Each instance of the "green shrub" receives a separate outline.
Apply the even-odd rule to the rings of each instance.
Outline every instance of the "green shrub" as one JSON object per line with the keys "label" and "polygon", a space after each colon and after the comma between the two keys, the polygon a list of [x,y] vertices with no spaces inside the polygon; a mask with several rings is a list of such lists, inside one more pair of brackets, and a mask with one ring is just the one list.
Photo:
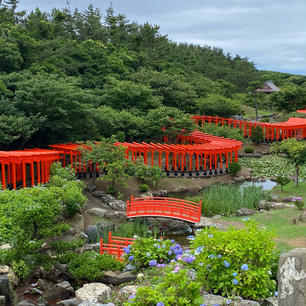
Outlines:
{"label": "green shrub", "polygon": [[265,123],[271,122],[270,121],[270,119],[268,118],[263,118],[259,121]]}
{"label": "green shrub", "polygon": [[245,147],[244,150],[245,153],[253,153],[254,152],[254,148],[252,147]]}
{"label": "green shrub", "polygon": [[73,168],[63,167],[61,163],[57,162],[55,162],[51,165],[50,172],[51,177],[54,176],[60,177],[62,179],[67,181],[76,180],[75,172]]}
{"label": "green shrub", "polygon": [[87,251],[81,254],[71,253],[67,253],[61,256],[60,257],[60,262],[68,264],[68,270],[76,280],[98,281],[102,279],[104,271],[111,270],[115,271],[117,270],[121,270],[124,268],[124,264],[114,259],[111,255],[105,254],[101,255],[93,251]]}
{"label": "green shrub", "polygon": [[229,165],[229,173],[234,174],[232,175],[236,175],[241,169],[241,165],[237,162],[231,162]]}
{"label": "green shrub", "polygon": [[85,244],[85,240],[81,238],[66,242],[59,240],[61,241],[51,242],[50,244],[51,248],[57,252],[58,253],[63,253],[68,251],[69,250],[73,250],[79,247],[81,247]]}
{"label": "green shrub", "polygon": [[237,212],[241,207],[245,207],[253,209],[258,209],[258,204],[262,198],[262,188],[257,186],[251,186],[243,187],[235,185],[214,185],[204,190],[200,196],[193,197],[187,198],[191,201],[197,202],[200,200],[204,203],[202,206],[202,215],[207,216],[218,215],[229,216],[237,214]]}
{"label": "green shrub", "polygon": [[136,295],[130,297],[128,302],[124,303],[125,306],[135,305],[136,306],[150,306],[154,305],[181,306],[198,306],[204,301],[200,294],[200,289],[203,285],[199,282],[196,282],[191,280],[187,269],[181,269],[177,271],[169,270],[164,276],[160,278],[159,283],[153,286],[141,287],[137,290]]}
{"label": "green shrub", "polygon": [[183,250],[179,244],[175,244],[174,241],[158,239],[158,240],[151,237],[149,238],[140,238],[136,240],[134,244],[125,249],[125,258],[139,268],[147,267],[151,266],[152,267],[158,264],[166,264],[169,260],[174,259],[177,254],[182,254]]}
{"label": "green shrub", "polygon": [[230,228],[226,231],[222,231],[212,227],[211,228],[200,231],[192,243],[191,247],[196,255],[195,266],[197,273],[197,279],[202,282],[205,290],[216,294],[216,293],[228,296],[238,295],[244,298],[256,300],[260,298],[270,297],[274,294],[276,287],[276,282],[272,279],[277,267],[277,256],[275,244],[273,240],[274,234],[263,228],[259,229],[254,222],[247,222],[245,228],[242,229]]}
{"label": "green shrub", "polygon": [[214,135],[227,138],[235,139],[240,141],[245,142],[245,139],[241,130],[239,129],[232,128],[225,126],[223,126],[223,127],[219,125],[211,124],[210,125],[206,123],[204,126],[200,127],[200,131],[213,135]]}
{"label": "green shrub", "polygon": [[149,190],[149,186],[146,184],[140,184],[139,187],[140,192],[147,192]]}
{"label": "green shrub", "polygon": [[283,191],[283,186],[287,185],[290,181],[291,180],[287,177],[283,176],[277,176],[276,179],[276,183],[280,185],[281,187],[281,191]]}
{"label": "green shrub", "polygon": [[261,126],[257,126],[252,130],[252,134],[250,138],[252,142],[256,144],[262,142],[263,140],[263,130]]}
{"label": "green shrub", "polygon": [[[152,185],[156,187],[159,183],[159,180],[163,177],[163,173],[161,169],[157,166],[149,166],[145,165],[143,161],[141,160],[137,162],[136,162],[134,166],[134,174],[139,181],[140,182],[144,182],[146,178],[151,178],[152,180]],[[132,171],[130,170],[129,170],[130,172]]]}

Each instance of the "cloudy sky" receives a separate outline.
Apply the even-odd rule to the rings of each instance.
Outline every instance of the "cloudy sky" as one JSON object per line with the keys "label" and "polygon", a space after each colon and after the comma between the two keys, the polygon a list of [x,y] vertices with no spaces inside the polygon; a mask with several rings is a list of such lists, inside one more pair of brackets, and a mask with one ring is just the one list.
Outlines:
{"label": "cloudy sky", "polygon": [[[161,34],[167,34],[169,39],[179,42],[184,42],[221,47],[225,53],[238,54],[243,57],[247,57],[256,64],[258,69],[270,70],[302,74],[306,74],[306,0],[111,0],[70,0],[72,10],[78,7],[81,11],[91,3],[104,11],[112,3],[116,12],[125,14],[129,20],[143,23],[147,21],[152,24],[159,24]],[[20,0],[20,8],[30,11],[36,7],[45,10],[50,10],[54,7],[60,8],[66,5],[66,0]]]}

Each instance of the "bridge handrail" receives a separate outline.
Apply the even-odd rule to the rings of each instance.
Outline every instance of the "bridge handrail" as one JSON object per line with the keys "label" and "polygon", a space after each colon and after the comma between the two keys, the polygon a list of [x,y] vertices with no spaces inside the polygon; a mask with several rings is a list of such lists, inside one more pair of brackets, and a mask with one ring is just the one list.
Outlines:
{"label": "bridge handrail", "polygon": [[127,217],[129,218],[133,217],[150,216],[171,217],[175,219],[185,220],[186,221],[195,223],[200,220],[201,212],[201,201],[197,203],[180,199],[161,197],[152,197],[136,198],[134,199],[132,195],[130,200],[127,201]]}

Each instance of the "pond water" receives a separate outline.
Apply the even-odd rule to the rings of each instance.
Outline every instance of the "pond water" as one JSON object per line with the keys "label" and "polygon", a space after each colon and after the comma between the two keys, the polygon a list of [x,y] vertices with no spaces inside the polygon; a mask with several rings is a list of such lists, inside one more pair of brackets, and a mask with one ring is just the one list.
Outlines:
{"label": "pond water", "polygon": [[254,186],[262,187],[263,190],[268,191],[272,190],[277,184],[276,182],[272,181],[269,179],[262,181],[247,181],[239,185],[243,188],[243,187]]}

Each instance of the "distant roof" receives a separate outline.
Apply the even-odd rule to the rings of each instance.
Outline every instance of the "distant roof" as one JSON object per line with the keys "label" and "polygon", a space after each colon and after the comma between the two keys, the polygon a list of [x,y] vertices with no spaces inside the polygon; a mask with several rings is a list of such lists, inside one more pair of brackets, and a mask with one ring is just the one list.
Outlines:
{"label": "distant roof", "polygon": [[256,92],[263,92],[268,93],[277,92],[281,90],[274,84],[272,80],[268,80],[266,81],[265,81],[262,89],[256,89]]}

